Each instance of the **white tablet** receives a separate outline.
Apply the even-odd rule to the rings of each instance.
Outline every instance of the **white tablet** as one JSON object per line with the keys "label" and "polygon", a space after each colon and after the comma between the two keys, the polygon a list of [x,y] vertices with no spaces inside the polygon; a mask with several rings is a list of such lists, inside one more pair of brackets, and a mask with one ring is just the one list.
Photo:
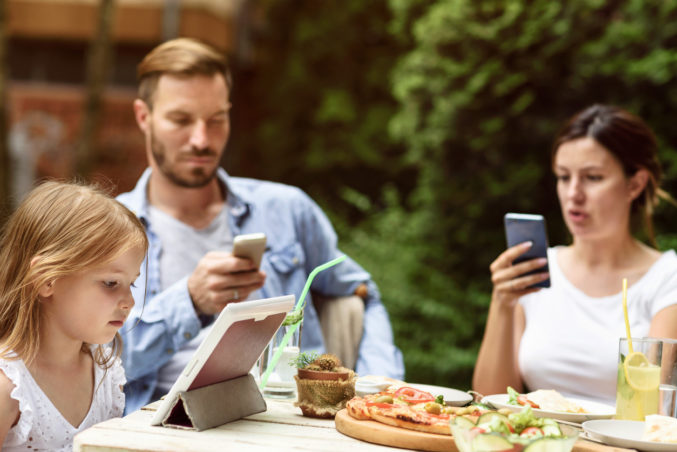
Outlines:
{"label": "white tablet", "polygon": [[287,313],[293,309],[295,300],[293,295],[228,304],[219,315],[207,336],[200,345],[160,405],[151,422],[152,425],[159,425],[174,404],[180,392],[191,390],[243,376],[248,373],[282,323]]}

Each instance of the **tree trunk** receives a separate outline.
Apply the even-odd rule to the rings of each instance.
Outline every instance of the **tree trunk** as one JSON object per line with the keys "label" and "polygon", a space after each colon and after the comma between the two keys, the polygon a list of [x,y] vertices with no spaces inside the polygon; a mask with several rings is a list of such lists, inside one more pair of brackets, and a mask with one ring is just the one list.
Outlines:
{"label": "tree trunk", "polygon": [[0,201],[4,210],[0,216],[0,225],[5,223],[6,217],[4,214],[12,210],[13,206],[13,201],[11,195],[11,163],[9,151],[8,136],[8,88],[9,73],[7,62],[7,27],[6,0],[0,0]]}
{"label": "tree trunk", "polygon": [[163,41],[170,40],[179,37],[180,19],[180,0],[165,0],[164,3],[162,25],[162,37]]}
{"label": "tree trunk", "polygon": [[99,160],[99,154],[96,139],[101,119],[103,94],[106,83],[106,78],[109,73],[112,62],[111,39],[111,31],[114,14],[114,0],[100,0],[97,32],[91,42],[88,55],[85,105],[83,110],[82,127],[76,150],[74,170],[76,176],[88,179],[95,165]]}

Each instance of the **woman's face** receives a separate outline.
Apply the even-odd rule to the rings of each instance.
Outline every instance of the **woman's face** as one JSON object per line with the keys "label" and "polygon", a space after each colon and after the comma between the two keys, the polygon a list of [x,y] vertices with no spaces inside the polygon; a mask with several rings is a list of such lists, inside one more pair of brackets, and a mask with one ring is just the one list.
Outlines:
{"label": "woman's face", "polygon": [[604,239],[628,233],[631,203],[642,191],[646,183],[645,179],[646,171],[641,170],[631,177],[626,177],[620,162],[604,147],[591,137],[584,137],[564,143],[558,148],[555,156],[554,171],[557,178],[557,192],[563,216],[569,230],[576,239]]}

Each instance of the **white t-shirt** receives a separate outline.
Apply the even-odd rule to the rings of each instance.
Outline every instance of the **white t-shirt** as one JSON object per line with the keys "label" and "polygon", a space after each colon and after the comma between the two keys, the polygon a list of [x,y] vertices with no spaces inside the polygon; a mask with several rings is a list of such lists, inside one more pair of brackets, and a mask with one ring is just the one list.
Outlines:
{"label": "white t-shirt", "polygon": [[[149,208],[151,222],[154,231],[162,244],[162,253],[160,257],[161,281],[162,290],[166,289],[179,280],[191,274],[202,257],[210,251],[215,250],[231,252],[233,245],[233,238],[228,222],[227,204],[208,226],[202,229],[196,229],[182,222],[152,206]],[[167,394],[176,380],[212,327],[211,323],[201,329],[200,333],[179,349],[165,365],[161,367],[159,371],[158,382],[155,395]],[[260,297],[260,291],[253,291],[247,299],[256,299]]]}
{"label": "white t-shirt", "polygon": [[[567,280],[557,264],[557,248],[549,248],[548,253],[551,287],[523,297],[519,301],[525,312],[526,324],[519,348],[519,368],[523,380],[530,391],[538,389],[555,389],[565,395],[587,399],[615,405],[615,398],[618,358],[619,338],[626,337],[621,291],[611,296],[596,298],[586,295]],[[643,277],[628,289],[628,313],[633,337],[647,336],[652,318],[662,309],[677,303],[677,255],[671,250],[663,253]]]}
{"label": "white t-shirt", "polygon": [[[208,252],[214,250],[220,250],[230,252],[232,248],[232,236],[228,222],[226,205],[222,210],[208,226],[203,229],[196,229],[178,220],[157,208],[150,206],[149,212],[154,231],[162,244],[162,253],[160,257],[161,281],[162,291],[177,281],[192,273],[200,259]],[[167,393],[179,375],[211,328],[210,324],[201,329],[199,334],[177,351],[167,363],[159,369],[158,385],[156,391],[159,395]]]}

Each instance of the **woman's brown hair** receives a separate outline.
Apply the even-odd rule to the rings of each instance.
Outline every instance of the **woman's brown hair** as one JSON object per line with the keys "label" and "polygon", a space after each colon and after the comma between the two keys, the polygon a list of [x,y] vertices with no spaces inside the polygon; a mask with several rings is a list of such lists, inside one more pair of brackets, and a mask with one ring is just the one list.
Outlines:
{"label": "woman's brown hair", "polygon": [[635,231],[643,226],[652,245],[656,246],[652,217],[655,206],[660,197],[674,203],[670,196],[659,187],[662,175],[657,153],[658,147],[655,135],[643,120],[623,109],[615,106],[595,104],[574,115],[558,133],[552,149],[552,159],[553,163],[560,146],[567,142],[586,137],[592,138],[609,151],[622,165],[626,177],[632,177],[639,169],[646,169],[649,175],[645,189],[631,204],[631,226]]}

